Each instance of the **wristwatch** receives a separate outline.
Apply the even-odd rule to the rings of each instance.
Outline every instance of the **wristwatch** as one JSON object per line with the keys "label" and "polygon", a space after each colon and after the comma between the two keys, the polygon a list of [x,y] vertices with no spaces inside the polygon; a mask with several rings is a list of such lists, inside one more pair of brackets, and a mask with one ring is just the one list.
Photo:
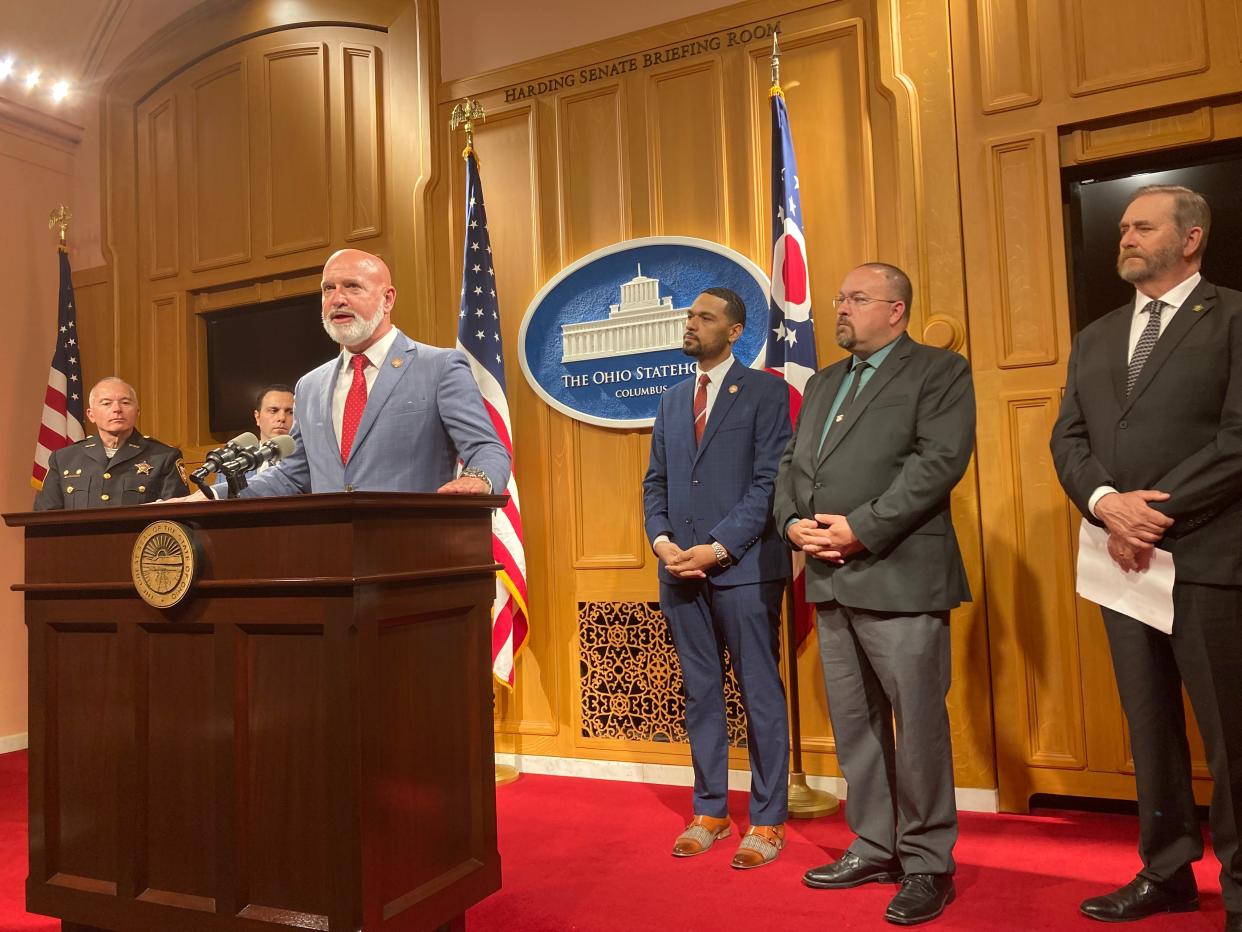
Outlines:
{"label": "wristwatch", "polygon": [[490,479],[482,468],[473,466],[467,466],[462,469],[460,473],[460,477],[468,477],[482,479],[487,485],[487,493],[489,494],[493,491]]}
{"label": "wristwatch", "polygon": [[731,565],[732,559],[727,550],[722,544],[717,541],[712,541],[711,546],[717,562],[720,568],[726,568]]}

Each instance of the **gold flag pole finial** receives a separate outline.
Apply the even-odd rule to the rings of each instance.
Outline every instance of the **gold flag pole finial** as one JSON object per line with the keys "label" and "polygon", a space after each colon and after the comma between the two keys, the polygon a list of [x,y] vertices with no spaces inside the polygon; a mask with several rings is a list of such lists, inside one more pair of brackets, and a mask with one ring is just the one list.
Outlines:
{"label": "gold flag pole finial", "polygon": [[462,154],[463,159],[467,158],[473,151],[473,135],[475,122],[485,122],[486,115],[481,105],[476,99],[467,98],[455,106],[450,116],[450,130],[455,132],[459,128],[464,127],[466,134],[466,146]]}
{"label": "gold flag pole finial", "polygon": [[57,208],[52,211],[49,217],[49,229],[59,228],[58,233],[58,244],[61,249],[67,248],[67,238],[66,240],[67,229],[72,218],[72,213],[66,205],[60,204]]}
{"label": "gold flag pole finial", "polygon": [[780,52],[777,32],[773,32],[772,39],[772,49],[770,62],[771,68],[771,84],[769,96],[784,96],[780,84]]}

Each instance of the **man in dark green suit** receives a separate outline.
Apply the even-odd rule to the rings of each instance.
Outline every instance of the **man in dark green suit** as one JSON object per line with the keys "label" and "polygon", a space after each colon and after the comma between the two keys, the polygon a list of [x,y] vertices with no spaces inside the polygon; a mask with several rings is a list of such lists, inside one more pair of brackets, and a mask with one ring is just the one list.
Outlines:
{"label": "man in dark green suit", "polygon": [[55,451],[49,456],[48,471],[34,503],[35,510],[76,509],[141,504],[188,494],[180,451],[134,430],[139,411],[136,393],[130,385],[115,376],[99,380],[88,395],[87,419],[97,426],[97,434]]}
{"label": "man in dark green suit", "polygon": [[915,343],[906,333],[913,293],[909,278],[895,266],[871,262],[848,273],[837,296],[837,342],[852,355],[818,372],[808,384],[795,434],[785,452],[778,475],[773,512],[790,545],[806,554],[806,598],[818,604],[818,636],[839,763],[850,788],[846,819],[857,837],[840,859],[803,875],[808,886],[833,889],[880,881],[903,883],[885,913],[890,922],[907,925],[935,918],[954,897],[952,849],[958,832],[946,698],[950,682],[949,611],[971,597],[950,515],[950,493],[967,469],[975,441],[975,405],[969,363],[955,352]]}
{"label": "man in dark green suit", "polygon": [[1081,912],[1102,921],[1128,921],[1159,913],[1198,909],[1198,895],[1190,864],[1204,854],[1194,799],[1182,697],[1184,683],[1204,740],[1214,785],[1210,823],[1230,932],[1242,932],[1242,715],[1242,399],[1242,293],[1210,284],[1199,273],[1210,225],[1210,210],[1201,195],[1182,187],[1150,186],[1136,190],[1121,220],[1117,273],[1136,288],[1135,298],[1084,329],[1074,340],[1061,410],[1050,443],[1060,482],[1086,519],[1109,530],[1108,553],[1125,571],[1143,571],[1155,546],[1172,553],[1176,572],[1173,631],[1169,636],[1108,608],[1102,610],[1134,758],[1140,818],[1139,851],[1143,866],[1134,880],[1114,892],[1085,900]]}

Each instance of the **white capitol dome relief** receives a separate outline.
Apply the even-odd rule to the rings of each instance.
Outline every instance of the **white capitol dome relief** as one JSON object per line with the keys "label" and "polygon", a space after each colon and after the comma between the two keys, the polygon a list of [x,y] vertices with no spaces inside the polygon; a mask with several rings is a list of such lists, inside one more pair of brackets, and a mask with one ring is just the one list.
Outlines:
{"label": "white capitol dome relief", "polygon": [[639,264],[636,277],[621,285],[621,302],[611,305],[607,319],[562,325],[562,363],[567,363],[623,355],[679,349],[682,345],[688,308],[674,308],[671,297],[659,297],[659,279],[643,276]]}

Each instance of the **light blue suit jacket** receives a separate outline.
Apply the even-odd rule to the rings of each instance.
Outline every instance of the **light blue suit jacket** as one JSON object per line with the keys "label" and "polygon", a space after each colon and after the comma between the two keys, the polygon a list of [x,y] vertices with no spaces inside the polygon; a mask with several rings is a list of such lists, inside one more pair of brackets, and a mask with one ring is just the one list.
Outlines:
{"label": "light blue suit jacket", "polygon": [[[398,332],[370,391],[347,463],[342,463],[339,443],[332,417],[332,397],[340,367],[339,355],[303,376],[295,387],[297,414],[291,435],[297,443],[294,452],[275,467],[251,479],[242,497],[290,495],[311,492],[373,491],[432,492],[455,477],[457,462],[483,469],[498,495],[507,487],[511,464],[510,456],[497,435],[463,353],[419,343]],[[216,486],[217,497],[223,497],[224,485]]]}

